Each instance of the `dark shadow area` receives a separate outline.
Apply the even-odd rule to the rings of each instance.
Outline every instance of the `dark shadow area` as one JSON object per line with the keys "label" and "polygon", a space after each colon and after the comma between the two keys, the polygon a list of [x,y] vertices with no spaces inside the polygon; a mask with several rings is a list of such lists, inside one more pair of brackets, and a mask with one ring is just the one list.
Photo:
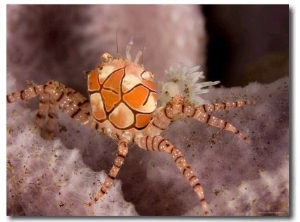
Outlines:
{"label": "dark shadow area", "polygon": [[289,5],[203,5],[202,10],[206,18],[206,28],[208,37],[207,54],[207,71],[206,75],[209,80],[220,80],[222,85],[227,87],[247,85],[249,82],[258,81],[262,83],[269,83],[289,74]]}

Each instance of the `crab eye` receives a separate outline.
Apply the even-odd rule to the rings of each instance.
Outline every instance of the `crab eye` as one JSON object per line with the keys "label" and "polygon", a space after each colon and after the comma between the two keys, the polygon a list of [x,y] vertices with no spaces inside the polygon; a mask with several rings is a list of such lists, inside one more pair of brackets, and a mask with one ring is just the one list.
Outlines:
{"label": "crab eye", "polygon": [[103,53],[105,54],[102,54],[101,58],[104,63],[108,63],[113,60],[113,56],[112,55],[108,53]]}
{"label": "crab eye", "polygon": [[144,71],[146,72],[143,72],[141,76],[143,78],[141,79],[148,80],[152,80],[154,78],[154,74],[153,73],[149,71]]}

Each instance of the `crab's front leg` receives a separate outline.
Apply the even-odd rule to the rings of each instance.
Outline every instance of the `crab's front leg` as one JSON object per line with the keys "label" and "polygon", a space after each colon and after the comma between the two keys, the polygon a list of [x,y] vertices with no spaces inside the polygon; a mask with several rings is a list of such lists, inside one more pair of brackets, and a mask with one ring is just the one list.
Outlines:
{"label": "crab's front leg", "polygon": [[96,197],[86,205],[91,206],[94,204],[106,193],[113,183],[113,182],[117,176],[118,173],[123,164],[128,152],[128,139],[124,138],[122,138],[119,142],[118,147],[118,151],[112,167],[109,172]]}
{"label": "crab's front leg", "polygon": [[209,215],[208,205],[205,198],[203,188],[198,179],[191,169],[183,155],[174,145],[165,139],[161,136],[146,136],[138,138],[137,138],[135,142],[142,148],[147,150],[150,151],[154,151],[165,152],[171,155],[177,167],[182,174],[183,176],[188,182],[198,196],[200,200],[202,207],[204,215],[207,216]]}
{"label": "crab's front leg", "polygon": [[[169,122],[180,119],[184,119],[188,117],[191,117],[201,122],[220,129],[223,130],[228,131],[234,134],[243,140],[249,142],[248,138],[242,133],[232,124],[224,120],[214,116],[208,113],[220,110],[227,110],[236,108],[241,107],[245,105],[251,105],[256,103],[254,101],[244,100],[239,100],[234,102],[218,103],[211,103],[205,104],[198,106],[194,106],[185,101],[183,97],[177,94],[170,102],[165,109],[161,112],[165,118]],[[157,117],[153,124],[159,125],[162,121]]]}

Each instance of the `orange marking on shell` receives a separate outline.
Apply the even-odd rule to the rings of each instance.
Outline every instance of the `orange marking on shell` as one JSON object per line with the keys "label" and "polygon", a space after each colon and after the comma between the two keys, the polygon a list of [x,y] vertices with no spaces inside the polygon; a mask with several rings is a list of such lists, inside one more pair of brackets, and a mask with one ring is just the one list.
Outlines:
{"label": "orange marking on shell", "polygon": [[152,114],[137,114],[136,117],[136,122],[135,126],[138,128],[141,128],[147,126],[150,121],[152,117]]}
{"label": "orange marking on shell", "polygon": [[88,90],[91,91],[95,91],[100,89],[100,86],[98,80],[98,71],[99,70],[95,69],[89,74],[88,79]]}
{"label": "orange marking on shell", "polygon": [[117,103],[119,103],[119,102],[121,98],[120,94],[117,94],[109,90],[103,89],[101,90],[101,94],[103,98],[106,111],[109,112],[114,108]]}
{"label": "orange marking on shell", "polygon": [[[157,99],[157,94],[154,92],[150,92],[149,94],[149,90],[146,87],[142,86],[138,86],[128,93],[123,96],[124,102],[133,109],[139,112],[144,113],[151,113],[156,109]],[[146,89],[147,91],[147,92],[145,91]]]}
{"label": "orange marking on shell", "polygon": [[106,119],[106,112],[105,114],[103,103],[101,97],[99,93],[94,93],[90,95],[91,106],[93,111],[93,115],[97,120],[101,121]]}
{"label": "orange marking on shell", "polygon": [[103,84],[105,80],[106,81],[109,76],[117,70],[124,68],[125,64],[126,63],[122,60],[118,59],[113,59],[112,61],[107,64],[105,63],[101,63],[100,65],[101,69],[99,73],[99,80],[100,84]]}
{"label": "orange marking on shell", "polygon": [[141,83],[145,86],[146,86],[150,89],[154,91],[156,91],[156,86],[154,82],[149,80],[142,80]]}
{"label": "orange marking on shell", "polygon": [[128,63],[128,61],[125,65],[125,77],[123,78],[122,85],[122,92],[125,93],[126,93],[131,90],[136,86],[139,84],[141,84],[143,80],[141,76],[141,75],[144,71],[143,67],[135,63]]}
{"label": "orange marking on shell", "polygon": [[136,87],[131,91],[127,93],[123,96],[123,100],[133,109],[137,110],[138,112],[143,107],[147,100],[148,99],[149,91],[147,88],[141,85],[140,85]]}
{"label": "orange marking on shell", "polygon": [[121,129],[123,129],[131,126],[134,122],[134,115],[130,109],[125,105],[122,103],[120,103],[113,111],[109,116],[109,120],[117,127]]}
{"label": "orange marking on shell", "polygon": [[124,69],[121,69],[116,71],[112,74],[111,74],[105,82],[103,86],[104,88],[108,88],[116,92],[116,93],[120,93],[120,87],[122,79],[124,75]]}

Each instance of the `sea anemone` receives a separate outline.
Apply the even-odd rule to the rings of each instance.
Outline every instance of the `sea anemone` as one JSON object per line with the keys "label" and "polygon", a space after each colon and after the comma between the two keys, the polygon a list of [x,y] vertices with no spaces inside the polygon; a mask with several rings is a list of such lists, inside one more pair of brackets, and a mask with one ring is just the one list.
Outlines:
{"label": "sea anemone", "polygon": [[163,106],[172,99],[171,98],[178,94],[184,96],[186,100],[193,104],[197,105],[201,105],[208,102],[199,96],[200,94],[207,93],[209,89],[207,88],[220,83],[220,81],[215,81],[201,82],[197,83],[199,78],[203,79],[205,78],[202,71],[197,71],[201,66],[196,66],[189,69],[178,62],[175,66],[170,66],[169,70],[165,70],[165,76],[166,80],[163,82],[159,82],[159,87],[161,90],[159,97],[159,100],[162,106]]}

